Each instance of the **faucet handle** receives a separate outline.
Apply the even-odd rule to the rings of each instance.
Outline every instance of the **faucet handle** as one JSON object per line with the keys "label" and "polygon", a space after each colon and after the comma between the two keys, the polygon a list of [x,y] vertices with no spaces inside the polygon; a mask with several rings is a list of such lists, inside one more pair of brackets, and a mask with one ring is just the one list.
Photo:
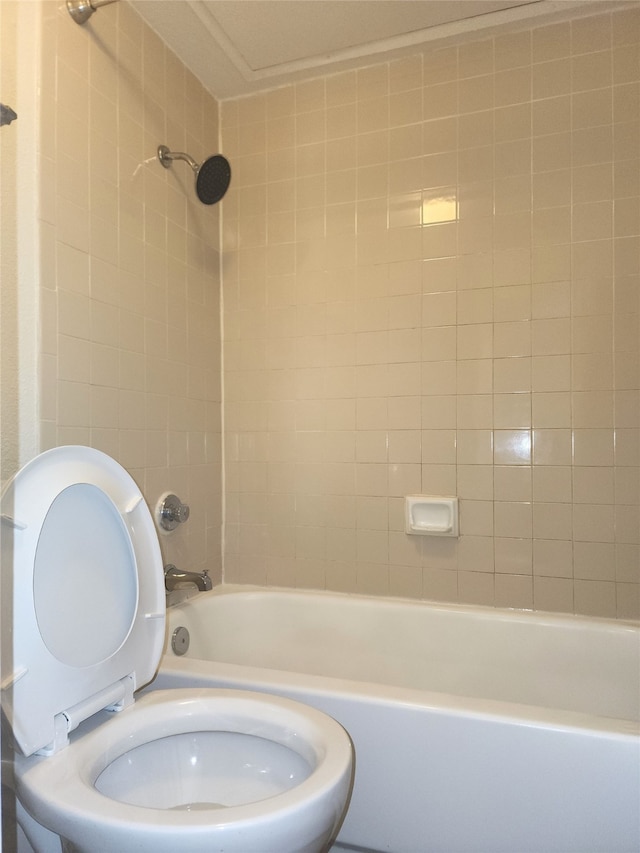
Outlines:
{"label": "faucet handle", "polygon": [[171,531],[175,529],[178,525],[187,521],[190,513],[190,509],[188,505],[182,503],[180,499],[174,494],[167,494],[161,500],[158,506],[158,521],[160,526],[165,530]]}

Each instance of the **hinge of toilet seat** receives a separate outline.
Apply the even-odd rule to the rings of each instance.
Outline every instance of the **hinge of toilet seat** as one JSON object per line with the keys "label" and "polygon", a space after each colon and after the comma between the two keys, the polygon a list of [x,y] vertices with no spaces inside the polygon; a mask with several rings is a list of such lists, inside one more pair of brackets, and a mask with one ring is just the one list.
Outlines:
{"label": "hinge of toilet seat", "polygon": [[4,524],[12,529],[23,530],[27,528],[26,524],[6,514],[2,514],[0,517],[0,521]]}
{"label": "hinge of toilet seat", "polygon": [[69,738],[68,737],[68,720],[63,712],[54,716],[54,739],[50,744],[37,750],[35,754],[40,755],[51,756],[63,748],[68,745]]}
{"label": "hinge of toilet seat", "polygon": [[66,710],[55,715],[54,720],[54,740],[50,743],[36,752],[49,757],[68,745],[69,740],[68,734],[76,729],[82,722],[101,710],[114,711],[121,711],[134,702],[133,694],[135,687],[135,677],[131,674]]}
{"label": "hinge of toilet seat", "polygon": [[123,688],[123,693],[121,697],[115,701],[104,707],[104,710],[112,712],[119,712],[134,703],[135,677],[131,674],[121,679],[119,683]]}

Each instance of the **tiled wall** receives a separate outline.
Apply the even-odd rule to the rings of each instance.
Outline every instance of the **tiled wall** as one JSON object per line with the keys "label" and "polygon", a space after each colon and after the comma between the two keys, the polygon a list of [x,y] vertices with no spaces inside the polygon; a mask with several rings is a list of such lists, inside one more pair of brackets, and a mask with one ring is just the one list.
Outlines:
{"label": "tiled wall", "polygon": [[103,450],[118,460],[134,475],[153,509],[162,492],[173,491],[193,506],[189,524],[162,539],[165,560],[186,569],[210,568],[213,578],[220,579],[221,464],[220,454],[219,208],[204,207],[195,197],[193,173],[186,163],[178,162],[167,172],[155,157],[158,144],[190,153],[197,161],[218,150],[218,104],[124,1],[101,9],[84,27],[73,23],[63,2],[42,2],[41,185],[40,189],[41,267],[41,447],[82,443]]}
{"label": "tiled wall", "polygon": [[[164,541],[165,559],[220,576],[220,380],[218,215],[224,215],[226,490],[225,579],[623,616],[640,616],[639,495],[640,52],[638,10],[533,29],[306,82],[222,105],[223,152],[232,160],[233,186],[220,208],[204,208],[195,200],[191,171],[180,162],[166,173],[153,157],[159,142],[201,158],[218,150],[217,105],[124,1],[99,11],[85,27],[75,25],[58,2],[43,0],[42,77],[40,152],[41,447],[80,442],[106,450],[133,472],[152,507],[163,490],[177,491],[194,509],[189,525]],[[459,541],[407,537],[403,531],[403,495],[416,492],[459,494],[462,532]],[[3,430],[3,461],[20,455]],[[6,363],[6,310],[3,316],[3,370]]]}
{"label": "tiled wall", "polygon": [[[226,443],[225,580],[274,584],[627,617],[640,616],[639,501],[640,41],[640,12],[637,8],[459,45],[307,82],[221,105],[223,149],[234,163],[234,183],[224,205],[224,368]],[[458,540],[406,536],[402,529],[404,494],[459,494],[462,532]]]}

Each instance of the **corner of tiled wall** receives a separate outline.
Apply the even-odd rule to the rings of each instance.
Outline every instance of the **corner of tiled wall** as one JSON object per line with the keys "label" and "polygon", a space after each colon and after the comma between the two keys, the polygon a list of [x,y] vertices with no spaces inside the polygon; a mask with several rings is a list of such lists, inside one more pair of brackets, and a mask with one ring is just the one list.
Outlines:
{"label": "corner of tiled wall", "polygon": [[181,162],[166,171],[155,157],[159,143],[189,153],[198,160],[218,151],[218,105],[125,1],[103,9],[85,27],[74,24],[62,3],[43,2],[40,193],[41,263],[41,448],[77,442],[95,447],[116,458],[136,478],[152,510],[163,492],[175,492],[192,507],[188,525],[162,539],[164,560],[192,570],[209,569],[215,581],[221,580],[221,494],[219,208],[205,207],[196,199],[191,169]]}
{"label": "corner of tiled wall", "polygon": [[[225,578],[231,580],[624,617],[640,616],[639,458],[640,86],[640,10],[634,8],[478,40],[225,102],[221,106],[222,142],[236,169],[223,221],[225,333],[226,507]],[[459,540],[410,537],[403,532],[403,495],[417,493],[460,495],[461,533]]]}

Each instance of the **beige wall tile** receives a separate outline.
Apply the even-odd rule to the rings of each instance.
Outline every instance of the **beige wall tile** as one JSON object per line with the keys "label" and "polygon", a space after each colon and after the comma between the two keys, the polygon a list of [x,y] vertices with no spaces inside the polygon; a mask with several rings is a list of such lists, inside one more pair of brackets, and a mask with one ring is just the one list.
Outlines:
{"label": "beige wall tile", "polygon": [[459,571],[458,575],[458,597],[461,603],[491,606],[495,605],[494,575],[490,573],[484,573]]}
{"label": "beige wall tile", "polygon": [[[203,117],[217,114],[217,105],[126,5],[97,23],[93,30],[69,27],[65,10],[58,10],[57,75],[43,81],[42,104],[57,103],[51,127],[56,168],[43,170],[43,196],[56,201],[51,206],[55,230],[55,282],[43,279],[42,287],[57,286],[58,298],[43,314],[49,347],[58,351],[57,382],[48,388],[47,399],[56,402],[56,431],[46,428],[47,444],[86,443],[110,453],[137,477],[152,507],[164,490],[178,491],[187,503],[203,495],[197,477],[219,487],[219,463],[206,464],[199,412],[204,400],[220,401],[219,382],[203,364],[218,365],[218,332],[199,342],[198,325],[219,323],[215,300],[203,299],[206,288],[217,290],[217,245],[205,243],[204,233],[204,212],[175,175],[159,171],[145,132],[153,138],[164,134],[164,125],[189,129],[189,150],[199,158],[217,146],[217,122]],[[221,578],[220,532],[209,538],[214,550],[207,548],[205,530],[220,531],[220,499],[206,501],[206,510],[193,514],[193,525],[180,544],[163,540],[164,557],[198,568],[209,568],[216,579]],[[211,440],[219,442],[220,413],[213,417]],[[168,410],[184,413],[170,426]],[[169,337],[174,345],[172,365],[167,362]],[[166,308],[170,292],[174,297],[171,318]],[[182,148],[187,138],[165,140]],[[185,281],[192,283],[186,299],[182,296]],[[188,329],[192,332],[188,352],[186,346]],[[191,358],[200,366],[186,367]],[[163,83],[172,79],[171,92]]]}
{"label": "beige wall tile", "polygon": [[596,615],[616,618],[616,585],[612,582],[596,580],[587,580],[575,579],[574,586],[575,607],[578,612],[588,615]]}
{"label": "beige wall tile", "polygon": [[504,538],[496,537],[495,542],[495,570],[497,574],[516,575],[532,575],[532,542],[531,538],[519,539],[511,537]]}
{"label": "beige wall tile", "polygon": [[[315,557],[296,567],[335,588],[546,609],[594,611],[600,593],[603,613],[636,611],[632,552],[619,559],[619,588],[573,585],[578,582],[612,582],[614,514],[622,537],[634,539],[632,519],[615,501],[637,501],[638,358],[635,244],[640,186],[632,163],[637,164],[638,66],[619,14],[576,20],[427,53],[295,87],[300,102],[293,102],[288,91],[266,95],[268,117],[295,119],[299,134],[293,154],[299,175],[313,176],[325,156],[325,185],[291,181],[285,169],[276,173],[277,151],[268,154],[266,196],[270,216],[299,208],[295,222],[282,215],[266,233],[268,245],[296,246],[294,265],[278,271],[292,277],[272,297],[291,313],[274,319],[291,344],[269,349],[281,376],[272,390],[282,402],[301,393],[305,408],[289,426],[299,455],[298,490],[311,496],[303,476],[326,490],[328,474],[312,468],[323,462],[356,463],[354,488],[360,503],[359,524],[381,536],[358,538],[359,569],[338,573],[345,560],[337,553],[324,570]],[[462,499],[462,538],[457,542],[415,541],[403,534],[403,495],[408,489],[430,493],[457,493]],[[330,419],[343,432],[318,443],[309,435],[296,444],[297,429],[325,430]],[[227,392],[232,400],[247,381],[228,360]],[[228,332],[238,340],[261,333],[253,317],[238,339],[233,322]],[[324,278],[338,269],[332,308]],[[242,111],[259,123],[263,115],[260,101]],[[328,477],[336,490],[341,477],[337,469]],[[324,148],[327,132],[337,146]],[[329,247],[328,232],[341,238]],[[230,125],[234,108],[224,105]],[[259,380],[249,395],[260,396]],[[614,137],[613,120],[623,122]],[[305,322],[304,305],[313,309]]]}
{"label": "beige wall tile", "polygon": [[572,612],[575,608],[573,582],[567,579],[559,578],[538,577],[534,579],[534,609],[548,611]]}
{"label": "beige wall tile", "polygon": [[[221,147],[233,161],[233,184],[220,209],[202,209],[177,169],[159,173],[147,140],[168,132],[167,142],[201,157],[218,147],[218,106],[127,6],[99,20],[98,37],[58,23],[56,73],[44,82],[43,109],[55,124],[55,148],[42,190],[42,216],[50,225],[43,276],[43,354],[54,383],[43,395],[41,436],[46,445],[75,439],[105,448],[139,476],[150,504],[168,487],[204,503],[207,509],[179,543],[163,542],[167,556],[222,573],[220,525],[220,354],[217,223],[223,218],[226,465],[225,578],[232,580],[627,617],[638,615],[638,449],[640,366],[638,356],[640,197],[637,15],[635,9],[583,18],[438,49],[220,104]],[[461,496],[461,539],[417,541],[403,533],[403,495],[410,491]]]}
{"label": "beige wall tile", "polygon": [[530,577],[514,575],[495,575],[495,606],[522,609],[533,609],[533,579]]}

